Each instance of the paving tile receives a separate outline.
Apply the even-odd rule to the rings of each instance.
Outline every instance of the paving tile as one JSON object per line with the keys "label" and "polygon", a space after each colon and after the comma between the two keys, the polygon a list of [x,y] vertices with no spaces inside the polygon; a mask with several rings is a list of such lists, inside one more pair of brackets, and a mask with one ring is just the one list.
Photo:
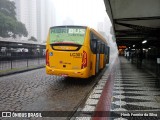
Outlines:
{"label": "paving tile", "polygon": [[112,95],[113,99],[111,106],[111,111],[115,113],[111,116],[110,120],[159,120],[160,118],[152,116],[148,117],[139,117],[141,116],[133,117],[123,117],[121,116],[117,118],[116,115],[118,115],[119,114],[115,112],[131,111],[153,111],[153,113],[156,111],[160,111],[160,88],[156,88],[155,86],[157,79],[153,76],[141,69],[142,70],[137,69],[134,65],[130,64],[125,58],[120,57],[120,63],[117,67],[113,91]]}

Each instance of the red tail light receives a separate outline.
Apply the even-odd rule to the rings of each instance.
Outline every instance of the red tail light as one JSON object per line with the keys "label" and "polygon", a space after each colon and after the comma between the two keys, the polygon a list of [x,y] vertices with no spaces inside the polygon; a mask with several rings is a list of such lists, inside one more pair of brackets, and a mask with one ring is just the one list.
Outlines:
{"label": "red tail light", "polygon": [[46,53],[46,65],[49,66],[50,66],[49,61],[49,50],[47,48]]}
{"label": "red tail light", "polygon": [[85,68],[86,66],[87,68],[87,54],[84,50],[83,52],[82,59],[82,64],[81,69]]}

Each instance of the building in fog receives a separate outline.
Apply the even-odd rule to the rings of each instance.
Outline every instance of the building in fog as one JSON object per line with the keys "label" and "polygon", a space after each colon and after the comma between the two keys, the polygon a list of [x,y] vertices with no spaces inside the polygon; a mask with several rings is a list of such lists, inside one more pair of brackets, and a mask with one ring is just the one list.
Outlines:
{"label": "building in fog", "polygon": [[104,31],[104,23],[102,22],[98,22],[97,27],[98,31]]}
{"label": "building in fog", "polygon": [[[107,39],[110,39],[108,38],[114,34],[112,33],[111,32],[112,28],[111,30],[112,26],[110,25],[109,24],[110,21],[108,17],[105,17],[103,21],[97,23],[97,29],[100,34]],[[107,23],[107,21],[108,21],[108,22]],[[113,31],[112,30],[112,32],[113,32]]]}
{"label": "building in fog", "polygon": [[31,38],[29,37],[34,36],[36,39],[37,31],[37,27],[36,27],[37,25],[36,18],[37,20],[36,16],[37,18],[36,13],[36,0],[13,0],[15,1],[16,9],[16,14],[17,14],[16,16],[18,20],[19,21],[20,21],[25,24],[26,28],[28,32],[28,38]]}
{"label": "building in fog", "polygon": [[100,34],[104,37],[106,36],[106,33],[104,31],[104,22],[98,22],[97,25],[97,29]]}
{"label": "building in fog", "polygon": [[51,3],[51,0],[12,0],[15,2],[16,8],[17,19],[23,23],[24,23],[28,32],[28,37],[26,38],[21,38],[23,39],[27,39],[31,37],[32,36],[36,38],[39,42],[45,41],[45,39],[46,39],[49,27],[54,25],[54,17],[55,11],[54,13],[54,8]]}
{"label": "building in fog", "polygon": [[52,5],[51,0],[37,0],[37,39],[43,42],[44,41],[46,40],[49,29],[51,27],[54,25],[55,25],[55,10],[53,4]]}

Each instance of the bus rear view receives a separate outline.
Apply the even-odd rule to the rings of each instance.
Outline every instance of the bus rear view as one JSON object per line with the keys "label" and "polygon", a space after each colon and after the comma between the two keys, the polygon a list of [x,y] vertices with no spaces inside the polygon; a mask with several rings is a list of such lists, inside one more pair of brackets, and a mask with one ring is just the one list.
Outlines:
{"label": "bus rear view", "polygon": [[47,40],[46,51],[46,73],[50,75],[55,75],[59,76],[72,77],[86,78],[88,77],[87,59],[87,48],[84,44],[86,36],[86,27],[78,26],[59,26],[55,27],[52,27],[50,28]]}

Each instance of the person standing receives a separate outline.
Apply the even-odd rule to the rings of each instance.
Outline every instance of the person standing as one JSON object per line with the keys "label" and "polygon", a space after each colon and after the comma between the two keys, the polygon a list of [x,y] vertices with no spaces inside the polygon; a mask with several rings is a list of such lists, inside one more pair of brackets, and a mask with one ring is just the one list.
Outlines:
{"label": "person standing", "polygon": [[137,56],[137,68],[141,68],[142,64],[143,56],[143,51],[141,50],[139,50]]}
{"label": "person standing", "polygon": [[127,56],[128,62],[130,59],[130,54],[128,50],[127,52]]}

